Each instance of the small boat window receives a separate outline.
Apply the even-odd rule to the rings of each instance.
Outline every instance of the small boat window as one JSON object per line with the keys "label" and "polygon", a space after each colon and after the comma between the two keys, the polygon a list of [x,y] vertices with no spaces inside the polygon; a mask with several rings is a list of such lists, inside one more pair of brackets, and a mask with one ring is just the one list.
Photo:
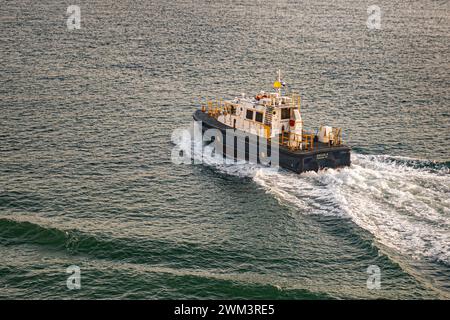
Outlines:
{"label": "small boat window", "polygon": [[263,113],[261,112],[256,112],[255,117],[255,121],[262,123],[263,121]]}
{"label": "small boat window", "polygon": [[285,108],[281,109],[281,118],[282,120],[289,119],[290,117],[290,109],[288,108]]}
{"label": "small boat window", "polygon": [[253,120],[253,111],[251,110],[247,110],[246,113],[246,119],[251,120]]}

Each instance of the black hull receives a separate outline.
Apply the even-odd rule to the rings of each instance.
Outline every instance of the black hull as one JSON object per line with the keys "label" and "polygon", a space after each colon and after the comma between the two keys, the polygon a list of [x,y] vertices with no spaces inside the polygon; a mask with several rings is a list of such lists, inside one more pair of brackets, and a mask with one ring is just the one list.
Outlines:
{"label": "black hull", "polygon": [[[332,147],[320,143],[316,143],[317,147],[313,150],[308,151],[302,150],[293,151],[284,146],[280,145],[278,149],[279,155],[278,159],[280,167],[299,173],[310,171],[317,171],[326,168],[337,168],[351,165],[350,154],[351,148],[344,145]],[[237,158],[237,147],[235,142],[227,148],[227,144],[225,131],[233,128],[222,123],[198,109],[193,116],[194,120],[198,121],[202,121],[202,131],[204,132],[209,129],[216,129],[221,131],[223,135],[223,154],[229,157]],[[259,141],[264,138],[253,136],[257,146],[257,162],[260,163],[260,158]],[[245,160],[249,160],[249,140],[245,140]],[[271,156],[270,144],[269,143],[267,153]],[[249,135],[245,133],[243,135]]]}

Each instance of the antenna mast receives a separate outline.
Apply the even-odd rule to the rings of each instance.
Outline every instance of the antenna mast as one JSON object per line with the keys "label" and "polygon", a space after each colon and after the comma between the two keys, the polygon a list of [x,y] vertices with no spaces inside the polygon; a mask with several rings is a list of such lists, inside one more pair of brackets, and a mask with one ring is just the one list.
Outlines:
{"label": "antenna mast", "polygon": [[278,89],[278,93],[280,98],[281,96],[281,71],[279,68],[278,73],[278,82],[280,85]]}

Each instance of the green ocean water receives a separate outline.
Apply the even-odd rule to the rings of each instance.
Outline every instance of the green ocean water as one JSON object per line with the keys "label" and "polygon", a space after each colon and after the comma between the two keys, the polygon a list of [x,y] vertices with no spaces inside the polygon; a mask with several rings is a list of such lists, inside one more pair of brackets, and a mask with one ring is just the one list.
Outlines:
{"label": "green ocean water", "polygon": [[[81,1],[81,30],[66,30],[67,7],[73,3],[46,0],[9,2],[1,6],[0,121],[0,299],[186,299],[190,298],[223,299],[448,299],[450,295],[450,251],[449,54],[450,44],[449,3],[444,1],[383,1],[376,3],[382,10],[381,30],[369,30],[366,25],[368,1],[180,1]],[[300,175],[249,164],[222,164],[206,154],[203,164],[174,164],[170,158],[174,147],[171,137],[175,129],[188,131],[199,97],[228,98],[269,89],[279,68],[292,89],[301,92],[304,123],[312,128],[324,123],[344,128],[344,141],[353,147],[352,167]],[[68,290],[66,269],[73,264],[81,268],[81,289]],[[367,289],[368,266],[380,268],[381,289]]]}

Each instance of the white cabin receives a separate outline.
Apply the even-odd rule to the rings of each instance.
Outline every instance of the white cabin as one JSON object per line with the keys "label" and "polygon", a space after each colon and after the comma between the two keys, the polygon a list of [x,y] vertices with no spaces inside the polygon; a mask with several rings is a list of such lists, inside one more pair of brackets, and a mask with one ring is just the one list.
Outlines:
{"label": "white cabin", "polygon": [[268,138],[273,138],[285,132],[290,132],[298,134],[297,141],[301,143],[301,138],[303,126],[298,101],[294,101],[296,97],[282,96],[279,92],[269,93],[262,92],[251,99],[243,97],[224,102],[225,110],[218,115],[217,120],[233,128],[263,137]]}
{"label": "white cabin", "polygon": [[[278,79],[274,84],[275,92],[267,93],[263,91],[253,97],[249,98],[243,95],[232,100],[216,102],[208,102],[208,105],[202,108],[204,112],[208,109],[208,114],[229,127],[263,137],[269,139],[279,137],[281,144],[293,149],[312,149],[314,145],[315,134],[304,132],[302,117],[300,111],[300,95],[283,95],[280,88],[284,85],[279,74]],[[340,130],[337,131],[330,127],[321,127],[318,141],[322,143],[336,144],[341,142],[340,135]]]}

